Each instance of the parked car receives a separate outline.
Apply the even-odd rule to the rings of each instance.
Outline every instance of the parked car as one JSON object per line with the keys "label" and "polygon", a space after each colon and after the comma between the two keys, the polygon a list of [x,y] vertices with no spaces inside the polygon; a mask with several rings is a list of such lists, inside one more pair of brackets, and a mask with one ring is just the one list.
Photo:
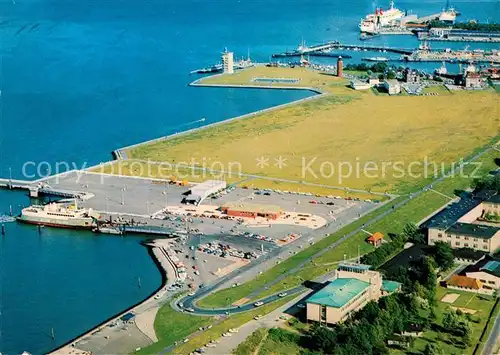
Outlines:
{"label": "parked car", "polygon": [[259,301],[255,303],[254,304],[255,307],[259,307],[263,305],[265,303],[261,301]]}
{"label": "parked car", "polygon": [[285,292],[283,292],[277,295],[280,297],[283,297],[287,296],[287,293]]}

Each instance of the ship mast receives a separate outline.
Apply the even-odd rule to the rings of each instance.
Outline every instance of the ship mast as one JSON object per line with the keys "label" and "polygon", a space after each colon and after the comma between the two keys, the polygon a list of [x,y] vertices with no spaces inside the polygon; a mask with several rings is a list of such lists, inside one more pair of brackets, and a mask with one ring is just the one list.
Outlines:
{"label": "ship mast", "polygon": [[390,8],[391,10],[394,9],[394,1],[392,0],[390,2]]}

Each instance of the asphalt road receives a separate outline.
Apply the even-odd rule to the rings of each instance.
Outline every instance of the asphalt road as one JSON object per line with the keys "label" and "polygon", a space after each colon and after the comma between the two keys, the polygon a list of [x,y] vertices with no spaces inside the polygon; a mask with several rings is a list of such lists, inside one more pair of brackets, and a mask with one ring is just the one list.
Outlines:
{"label": "asphalt road", "polygon": [[[188,296],[183,298],[175,303],[176,308],[181,308],[181,303],[184,309],[188,308],[192,308],[194,310],[194,314],[209,316],[222,315],[234,314],[243,312],[251,310],[258,308],[253,304],[257,301],[243,305],[240,307],[231,307],[220,309],[214,309],[202,308],[196,305],[195,301],[197,301],[199,296],[197,294],[193,296]],[[286,290],[287,296],[292,295],[299,294],[307,290],[306,286],[299,286],[292,289]],[[278,295],[279,294],[275,294],[259,300],[265,304],[281,299]]]}
{"label": "asphalt road", "polygon": [[483,348],[482,355],[493,355],[493,353],[500,337],[500,317],[497,317],[494,324],[493,328],[490,334],[484,347]]}

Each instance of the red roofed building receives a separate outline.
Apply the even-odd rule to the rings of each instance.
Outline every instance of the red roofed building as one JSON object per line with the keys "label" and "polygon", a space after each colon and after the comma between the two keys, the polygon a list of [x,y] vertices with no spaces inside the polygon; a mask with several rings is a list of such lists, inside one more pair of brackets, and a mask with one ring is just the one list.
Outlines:
{"label": "red roofed building", "polygon": [[375,247],[377,247],[381,245],[383,241],[384,236],[382,233],[378,232],[377,232],[373,234],[368,238],[367,237],[367,242],[371,244]]}
{"label": "red roofed building", "polygon": [[482,287],[482,282],[477,279],[465,276],[457,275],[453,275],[450,279],[446,281],[447,287],[449,288],[478,293]]}

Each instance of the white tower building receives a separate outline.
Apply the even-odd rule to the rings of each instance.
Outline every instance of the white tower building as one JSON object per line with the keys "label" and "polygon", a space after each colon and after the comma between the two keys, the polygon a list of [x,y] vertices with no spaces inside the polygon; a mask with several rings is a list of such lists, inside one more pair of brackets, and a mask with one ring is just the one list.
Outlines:
{"label": "white tower building", "polygon": [[226,74],[233,74],[234,72],[234,63],[233,52],[228,52],[227,49],[227,47],[222,55],[223,68],[223,72]]}

